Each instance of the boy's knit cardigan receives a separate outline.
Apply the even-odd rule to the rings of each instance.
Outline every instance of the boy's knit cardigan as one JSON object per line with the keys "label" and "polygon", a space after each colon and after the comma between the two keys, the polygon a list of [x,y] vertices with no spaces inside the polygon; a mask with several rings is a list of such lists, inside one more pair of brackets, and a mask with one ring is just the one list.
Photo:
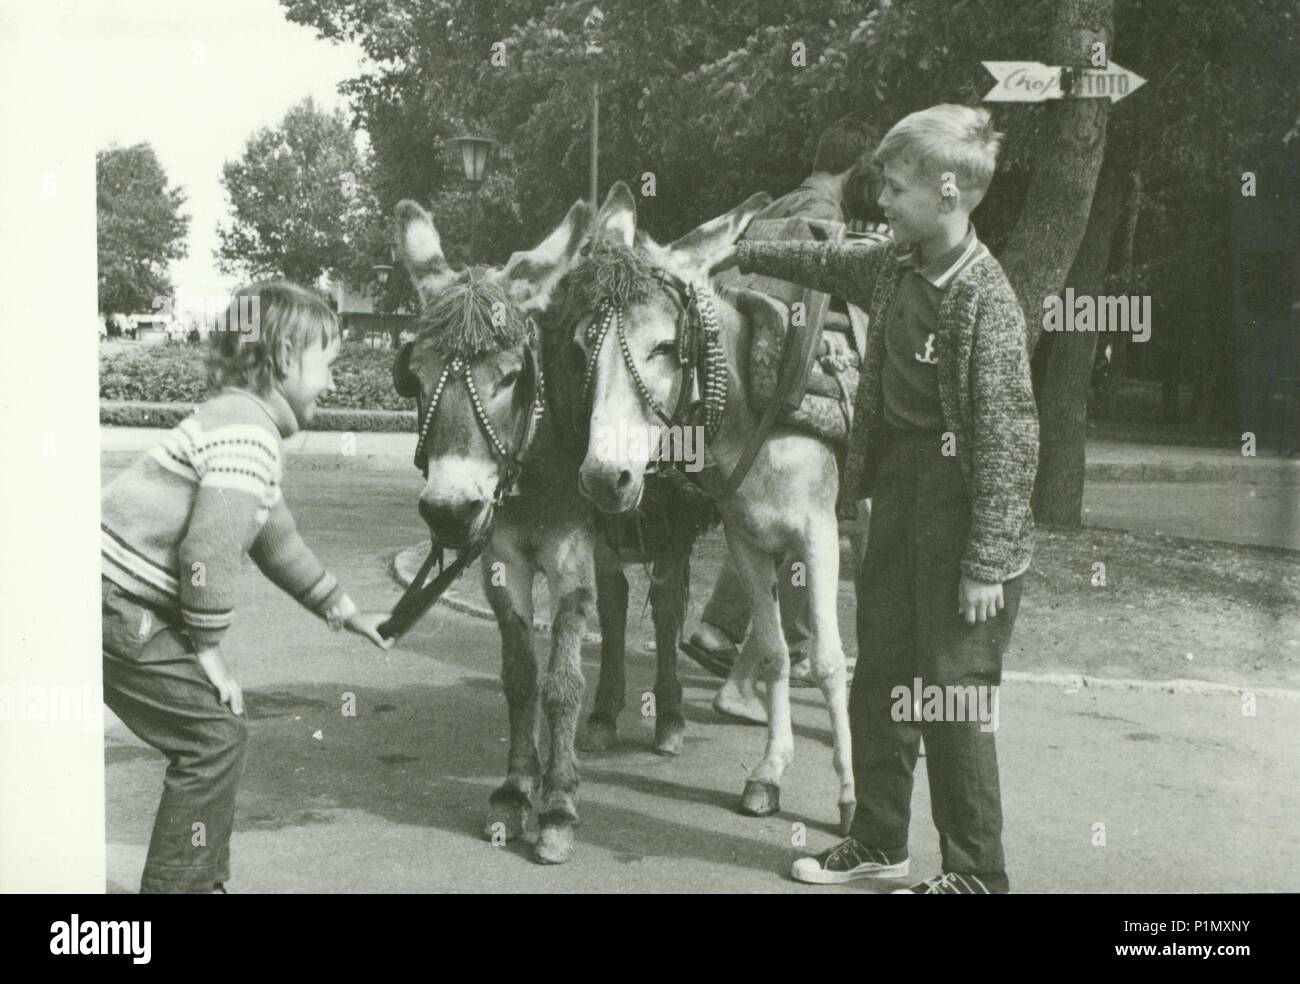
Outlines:
{"label": "boy's knit cardigan", "polygon": [[101,502],[101,555],[103,576],[141,599],[165,609],[178,609],[192,640],[200,649],[216,645],[230,624],[244,555],[249,555],[268,578],[310,610],[324,617],[345,617],[356,609],[301,538],[281,494],[282,440],[297,430],[294,413],[280,394],[261,396],[233,387],[208,400],[103,490]]}
{"label": "boy's knit cardigan", "polygon": [[[952,432],[970,503],[970,532],[961,565],[963,573],[980,581],[997,584],[1023,573],[1030,564],[1034,526],[1029,504],[1038,461],[1038,419],[1030,378],[1026,329],[1020,305],[999,263],[987,252],[956,275],[941,301],[936,332],[940,401],[946,429]],[[899,246],[893,242],[856,244],[743,241],[736,245],[740,270],[777,276],[840,297],[866,310],[870,319],[841,492],[842,503],[871,495],[883,428],[882,368],[885,360],[885,319],[899,281]]]}

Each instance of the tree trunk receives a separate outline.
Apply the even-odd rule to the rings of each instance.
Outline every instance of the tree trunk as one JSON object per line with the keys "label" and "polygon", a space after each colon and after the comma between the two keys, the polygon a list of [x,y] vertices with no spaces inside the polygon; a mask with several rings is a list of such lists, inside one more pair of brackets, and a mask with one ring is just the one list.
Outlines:
{"label": "tree trunk", "polygon": [[[1033,504],[1034,515],[1040,522],[1071,526],[1080,526],[1084,483],[1087,400],[1098,335],[1094,332],[1055,333],[1048,348],[1046,375],[1039,404],[1040,424],[1040,459]],[[1097,183],[1095,200],[1081,245],[1066,282],[1079,294],[1101,294],[1110,254],[1125,197],[1126,165],[1118,162],[1118,155],[1109,155]]]}
{"label": "tree trunk", "polygon": [[[1108,98],[1067,98],[1049,108],[1054,117],[1040,151],[1021,214],[1001,262],[1019,298],[1027,320],[1031,352],[1042,334],[1043,299],[1061,291],[1085,232],[1104,152]],[[1093,42],[1105,42],[1109,53],[1113,31],[1113,0],[1061,0],[1044,60],[1054,65],[1087,66]]]}

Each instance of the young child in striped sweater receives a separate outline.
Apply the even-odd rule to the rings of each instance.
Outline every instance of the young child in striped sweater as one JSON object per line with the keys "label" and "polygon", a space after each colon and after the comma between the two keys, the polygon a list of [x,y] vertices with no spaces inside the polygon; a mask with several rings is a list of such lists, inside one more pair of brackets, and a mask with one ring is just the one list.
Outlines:
{"label": "young child in striped sweater", "polygon": [[316,399],[333,385],[330,366],[339,352],[340,334],[335,314],[309,291],[284,281],[255,285],[235,293],[227,319],[228,329],[212,332],[207,381],[215,394],[103,490],[101,506],[104,701],[133,732],[166,755],[169,762],[141,885],[141,892],[208,892],[222,889],[229,874],[229,841],[247,740],[242,693],[223,662],[219,642],[230,624],[242,560],[249,555],[268,578],[335,629],[347,628],[386,650],[392,644],[376,631],[386,614],[361,612],[302,540],[281,494],[282,440],[306,425],[314,413]]}

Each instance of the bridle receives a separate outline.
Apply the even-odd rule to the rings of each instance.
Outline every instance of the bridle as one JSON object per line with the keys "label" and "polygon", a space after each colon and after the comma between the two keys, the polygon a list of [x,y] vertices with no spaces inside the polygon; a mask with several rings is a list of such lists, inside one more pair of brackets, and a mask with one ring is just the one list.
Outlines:
{"label": "bridle", "polygon": [[[622,306],[608,299],[602,303],[586,332],[588,354],[583,383],[583,405],[589,413],[592,406],[592,391],[599,356],[607,336],[613,331],[618,341],[623,361],[644,404],[668,427],[693,426],[703,422],[706,442],[712,440],[721,425],[727,403],[727,367],[712,299],[707,287],[687,282],[663,268],[654,268],[651,275],[672,300],[677,312],[675,322],[676,352],[680,375],[676,404],[670,413],[654,398],[637,368],[627,337]],[[679,471],[669,462],[658,461],[659,470]]]}
{"label": "bridle", "polygon": [[[512,447],[508,447],[502,440],[484,408],[474,380],[470,361],[455,355],[444,368],[421,415],[421,425],[415,453],[415,464],[427,478],[428,471],[427,440],[441,398],[449,382],[459,379],[463,382],[478,426],[487,439],[500,466],[500,476],[492,501],[494,507],[499,506],[502,500],[515,489],[545,411],[544,379],[540,362],[528,347],[525,363],[533,368],[533,404],[520,420]],[[536,329],[530,318],[529,337],[537,338]]]}
{"label": "bridle", "polygon": [[[499,507],[506,496],[515,490],[545,411],[544,379],[540,362],[529,341],[525,347],[525,366],[532,369],[533,403],[522,416],[510,447],[505,444],[485,411],[472,374],[470,361],[455,355],[444,368],[420,416],[420,428],[415,454],[415,465],[428,478],[427,440],[439,403],[449,383],[459,378],[465,387],[478,425],[486,437],[500,466],[500,475],[481,535],[458,552],[455,562],[443,566],[443,548],[435,540],[426,559],[385,622],[377,628],[384,638],[398,638],[426,612],[456,579],[480,554],[492,532]],[[535,324],[529,318],[528,331],[530,339],[538,338]],[[430,583],[425,583],[435,564],[441,569]]]}

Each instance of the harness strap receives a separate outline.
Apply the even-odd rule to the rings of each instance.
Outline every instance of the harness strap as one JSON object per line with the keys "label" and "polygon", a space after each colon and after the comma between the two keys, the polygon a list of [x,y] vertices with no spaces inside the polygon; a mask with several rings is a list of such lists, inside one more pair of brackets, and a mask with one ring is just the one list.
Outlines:
{"label": "harness strap", "polygon": [[[781,401],[774,398],[769,401],[760,418],[757,425],[751,432],[733,469],[714,498],[720,501],[729,498],[737,491],[747,476],[759,452],[766,440],[782,409]],[[787,331],[783,340],[781,363],[783,367],[787,366],[793,347],[793,337],[791,332]]]}
{"label": "harness strap", "polygon": [[436,561],[441,562],[442,549],[434,545],[419,571],[393,609],[388,620],[378,626],[377,631],[385,638],[399,638],[417,621],[421,618],[456,579],[482,553],[482,540],[463,549],[452,564],[444,567],[433,581],[425,585],[425,580]]}

